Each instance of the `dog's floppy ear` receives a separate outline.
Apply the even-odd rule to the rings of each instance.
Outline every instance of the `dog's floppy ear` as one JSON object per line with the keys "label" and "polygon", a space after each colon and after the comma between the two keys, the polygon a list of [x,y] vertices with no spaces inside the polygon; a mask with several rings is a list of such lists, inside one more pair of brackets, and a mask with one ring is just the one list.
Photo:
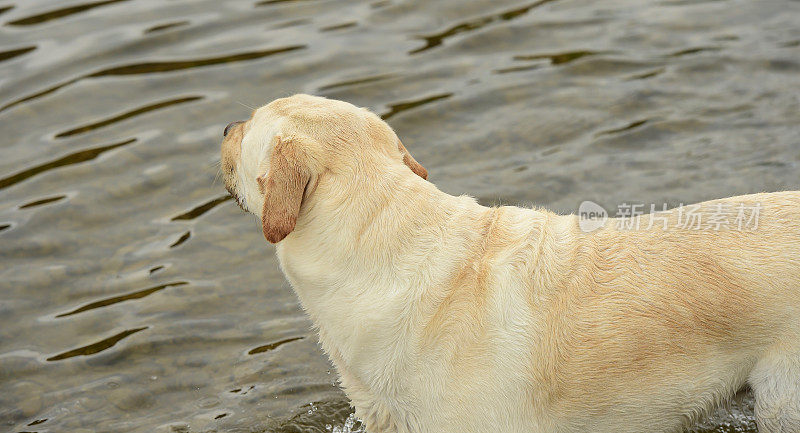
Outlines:
{"label": "dog's floppy ear", "polygon": [[403,161],[414,173],[423,178],[427,180],[428,174],[427,170],[420,164],[415,160],[404,146],[398,139],[398,146],[399,150],[403,156]]}
{"label": "dog's floppy ear", "polygon": [[284,239],[295,227],[299,213],[305,189],[310,179],[310,171],[303,159],[297,138],[284,139],[276,137],[277,141],[272,151],[269,164],[269,170],[257,179],[261,191],[264,195],[264,200],[262,212],[262,227],[265,238],[272,243],[276,243]]}

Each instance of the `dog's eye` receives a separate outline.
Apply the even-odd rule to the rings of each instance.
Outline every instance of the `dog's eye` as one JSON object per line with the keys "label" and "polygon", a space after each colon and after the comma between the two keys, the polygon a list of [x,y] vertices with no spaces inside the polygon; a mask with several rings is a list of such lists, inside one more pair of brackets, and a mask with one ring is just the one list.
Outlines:
{"label": "dog's eye", "polygon": [[244,121],[235,121],[230,123],[225,127],[225,128],[223,132],[223,137],[227,136],[228,133],[231,128],[239,124],[244,123]]}

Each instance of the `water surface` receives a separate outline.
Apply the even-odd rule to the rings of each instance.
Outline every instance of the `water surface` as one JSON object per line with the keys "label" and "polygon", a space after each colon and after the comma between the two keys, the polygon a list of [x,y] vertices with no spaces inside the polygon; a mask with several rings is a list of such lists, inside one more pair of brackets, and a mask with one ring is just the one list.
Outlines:
{"label": "water surface", "polygon": [[[13,432],[342,431],[350,411],[336,379],[255,220],[238,209],[215,180],[222,127],[277,97],[303,92],[347,100],[380,112],[441,189],[453,194],[469,193],[484,203],[546,206],[561,212],[574,212],[582,200],[594,200],[609,209],[628,202],[679,204],[745,193],[800,188],[797,163],[800,159],[800,2],[785,0],[744,1],[618,0],[460,1],[212,0],[108,0],[104,1],[0,0],[0,327],[0,430]],[[755,431],[748,396],[697,428],[710,432]]]}

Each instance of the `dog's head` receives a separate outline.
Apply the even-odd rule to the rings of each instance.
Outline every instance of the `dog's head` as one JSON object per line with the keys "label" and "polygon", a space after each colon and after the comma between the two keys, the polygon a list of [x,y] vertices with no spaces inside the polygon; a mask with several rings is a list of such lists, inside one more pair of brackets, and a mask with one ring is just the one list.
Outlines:
{"label": "dog's head", "polygon": [[221,166],[226,188],[242,208],[261,217],[264,236],[270,242],[275,243],[284,239],[295,227],[303,203],[323,178],[334,177],[344,180],[388,164],[402,164],[422,178],[427,178],[427,172],[407,151],[391,128],[374,113],[345,102],[301,94],[276,100],[254,111],[249,120],[230,123],[225,129],[221,150]]}

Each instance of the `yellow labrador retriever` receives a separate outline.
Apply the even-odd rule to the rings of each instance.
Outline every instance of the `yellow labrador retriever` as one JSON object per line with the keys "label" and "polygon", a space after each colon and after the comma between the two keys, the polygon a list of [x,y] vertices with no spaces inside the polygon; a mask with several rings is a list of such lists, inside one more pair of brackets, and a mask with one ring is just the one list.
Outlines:
{"label": "yellow labrador retriever", "polygon": [[[578,215],[561,216],[541,209],[481,206],[473,198],[449,196],[427,181],[427,171],[411,156],[390,127],[371,111],[343,102],[303,94],[276,100],[254,112],[249,120],[229,124],[221,147],[225,186],[243,208],[261,218],[265,239],[275,244],[281,267],[319,331],[321,344],[338,370],[344,390],[371,433],[635,433],[676,432],[749,383],[756,397],[756,418],[761,433],[800,433],[800,191],[736,197],[636,218],[634,228],[612,219],[596,231],[582,231]],[[745,208],[760,212],[743,223],[701,227],[699,222],[719,220],[718,210]],[[684,224],[691,213],[698,228]]]}

